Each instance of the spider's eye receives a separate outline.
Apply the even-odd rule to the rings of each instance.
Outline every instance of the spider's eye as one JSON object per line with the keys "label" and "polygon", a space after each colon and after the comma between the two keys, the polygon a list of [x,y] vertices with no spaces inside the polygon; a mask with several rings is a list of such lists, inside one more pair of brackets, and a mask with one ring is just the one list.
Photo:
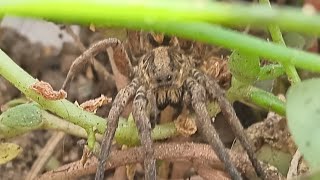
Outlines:
{"label": "spider's eye", "polygon": [[158,78],[156,79],[157,83],[161,83],[162,81],[162,79]]}
{"label": "spider's eye", "polygon": [[167,81],[171,81],[172,77],[173,76],[169,75],[167,77]]}

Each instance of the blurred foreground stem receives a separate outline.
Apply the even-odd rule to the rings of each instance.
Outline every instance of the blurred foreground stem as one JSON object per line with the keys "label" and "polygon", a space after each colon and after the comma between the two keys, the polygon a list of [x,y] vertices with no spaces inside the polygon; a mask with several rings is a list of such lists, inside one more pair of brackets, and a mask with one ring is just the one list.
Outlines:
{"label": "blurred foreground stem", "polygon": [[[271,23],[268,27],[269,32],[274,42],[283,46],[286,46],[285,42],[282,35],[281,31],[278,25],[272,24]],[[282,64],[285,70],[289,80],[290,81],[292,85],[293,84],[300,82],[301,80],[293,64],[292,66],[290,63],[284,62]],[[263,4],[270,8],[271,8],[271,6],[269,0],[259,0],[260,4]]]}

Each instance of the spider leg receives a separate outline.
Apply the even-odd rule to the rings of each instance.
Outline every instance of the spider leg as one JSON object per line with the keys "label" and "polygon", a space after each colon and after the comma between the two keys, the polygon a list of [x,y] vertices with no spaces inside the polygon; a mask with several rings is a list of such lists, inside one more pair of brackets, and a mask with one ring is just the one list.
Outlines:
{"label": "spider leg", "polygon": [[[72,64],[65,80],[62,86],[62,89],[65,89],[69,87],[69,85],[73,78],[82,68],[84,66],[88,63],[90,59],[97,55],[99,52],[106,51],[107,48],[111,47],[114,49],[115,63],[128,63],[128,69],[120,69],[121,73],[124,74],[128,74],[129,70],[131,67],[130,61],[126,52],[122,44],[119,39],[113,38],[109,38],[100,41],[92,45],[90,48],[83,52],[83,54],[78,57]],[[125,67],[124,65],[120,65],[121,67]]]}
{"label": "spider leg", "polygon": [[155,180],[156,178],[156,168],[155,163],[156,161],[154,157],[154,151],[152,145],[153,143],[151,137],[151,123],[146,113],[146,110],[148,101],[146,95],[146,91],[144,87],[140,87],[137,92],[137,93],[133,102],[133,115],[137,125],[140,137],[140,140],[145,152],[144,164],[145,172],[145,179],[148,180]]}
{"label": "spider leg", "polygon": [[105,167],[107,159],[110,153],[111,144],[118,124],[119,118],[120,115],[128,102],[135,94],[138,88],[139,84],[138,80],[137,79],[133,79],[131,83],[124,88],[120,90],[115,98],[108,116],[107,128],[104,134],[103,141],[102,139],[101,149],[99,157],[99,164],[97,168],[95,180],[103,180],[104,176]]}
{"label": "spider leg", "polygon": [[211,97],[216,98],[219,105],[223,114],[226,118],[228,122],[236,136],[239,140],[246,151],[253,166],[258,176],[264,179],[266,179],[266,175],[261,165],[255,155],[253,148],[244,132],[244,129],[239,120],[230,102],[225,98],[224,93],[224,92],[216,82],[200,72],[194,69],[192,72],[193,76],[199,83],[204,85],[208,92]]}
{"label": "spider leg", "polygon": [[242,178],[240,174],[235,167],[232,162],[229,155],[225,149],[224,145],[219,137],[219,136],[214,127],[211,123],[211,120],[207,110],[205,102],[206,102],[206,92],[204,87],[199,84],[196,80],[192,78],[188,78],[186,81],[186,85],[191,94],[191,104],[196,113],[197,117],[197,122],[198,126],[200,129],[200,131],[212,147],[217,154],[219,158],[225,165],[225,167],[227,171],[230,175],[232,179],[237,180],[241,180]]}

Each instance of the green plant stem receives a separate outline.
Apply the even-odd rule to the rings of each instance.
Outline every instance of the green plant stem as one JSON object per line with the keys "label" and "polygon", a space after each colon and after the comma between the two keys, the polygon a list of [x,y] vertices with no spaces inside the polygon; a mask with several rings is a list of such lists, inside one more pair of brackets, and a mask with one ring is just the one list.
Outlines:
{"label": "green plant stem", "polygon": [[[45,129],[50,130],[62,131],[68,134],[83,138],[88,138],[88,134],[83,128],[72,123],[68,121],[62,119],[42,109],[35,103],[29,103],[16,106],[7,111],[0,115],[0,138],[6,139],[14,137],[33,130]],[[118,128],[115,136],[117,143],[129,145],[135,145],[139,144],[139,138],[137,129],[134,121],[130,122],[120,117],[120,124]],[[156,125],[152,132],[152,136],[153,140],[159,140],[168,138],[177,135],[177,132],[174,123],[165,123],[167,124]],[[99,141],[103,140],[102,139],[102,135],[97,133],[95,138]],[[91,140],[92,143],[96,140]]]}
{"label": "green plant stem", "polygon": [[[128,119],[128,121],[124,121],[123,119],[120,119],[115,137],[116,141],[121,144],[125,144],[129,146],[131,146],[136,145],[140,143],[139,138],[140,140],[137,129],[135,122]],[[151,134],[152,138],[152,139],[157,140],[164,139],[178,135],[178,133],[174,124],[175,123],[169,123],[157,125],[156,125]]]}
{"label": "green plant stem", "polygon": [[292,65],[291,65],[288,63],[282,63],[282,64],[286,71],[286,73],[288,77],[288,79],[291,84],[295,84],[299,82],[301,82],[301,80],[297,72],[296,68]]}
{"label": "green plant stem", "polygon": [[109,21],[107,25],[116,26],[122,26],[130,28],[135,28],[137,29],[142,28],[146,30],[155,30],[172,34],[178,35],[185,38],[196,40],[204,42],[211,44],[218,45],[231,49],[235,49],[240,51],[257,55],[260,57],[266,58],[272,61],[291,64],[304,69],[311,71],[320,72],[320,56],[310,53],[295,49],[282,46],[278,44],[271,43],[255,37],[251,36],[245,35],[241,33],[224,28],[220,26],[206,23],[198,22],[161,22],[157,23],[135,22],[129,22],[123,21],[113,22]]}
{"label": "green plant stem", "polygon": [[1,75],[10,82],[29,98],[40,104],[43,108],[48,110],[55,114],[56,114],[64,119],[68,119],[69,121],[82,127],[87,130],[89,128],[95,127],[99,133],[103,133],[105,129],[106,123],[105,119],[96,116],[91,113],[84,111],[79,108],[74,104],[66,100],[51,101],[44,98],[29,87],[34,83],[38,81],[35,79],[26,72],[16,64],[2,51],[0,51],[0,75]]}
{"label": "green plant stem", "polygon": [[244,96],[244,101],[245,100],[248,102],[252,102],[260,107],[273,111],[279,114],[280,115],[285,116],[285,103],[271,93],[265,91],[258,88],[256,88],[252,86],[250,86],[248,95],[246,96]]}
{"label": "green plant stem", "polygon": [[[284,46],[285,46],[285,42],[282,36],[282,34],[279,27],[277,27],[279,26],[274,24],[270,24],[266,27],[268,27],[268,29],[273,41],[274,42],[278,44],[280,44]],[[265,5],[266,8],[270,8],[271,10],[271,5],[269,1],[270,0],[259,0],[260,4]]]}
{"label": "green plant stem", "polygon": [[271,93],[265,91],[247,84],[241,82],[233,78],[232,80],[232,84],[231,88],[227,91],[227,96],[229,100],[229,101],[233,102],[237,100],[247,103],[254,104],[258,106],[277,113],[281,115],[285,116],[285,103]]}
{"label": "green plant stem", "polygon": [[222,46],[230,49],[234,49],[245,52],[257,55],[261,57],[270,59],[272,61],[283,63],[288,63],[307,70],[320,72],[320,56],[291,48],[289,48],[276,44],[267,42],[255,37],[244,35],[238,32],[226,29],[219,26],[205,23],[190,22],[188,23],[165,23],[153,25],[153,28],[162,31],[164,31],[179,35],[186,38],[193,39],[208,43]]}
{"label": "green plant stem", "polygon": [[[269,32],[274,42],[279,44],[283,46],[286,46],[284,39],[283,39],[281,31],[278,25],[270,24],[268,27]],[[288,77],[288,78],[292,85],[293,84],[300,82],[301,80],[294,66],[289,63],[282,63]],[[269,0],[259,0],[260,4],[264,4],[270,8],[271,8],[271,4],[270,4]]]}
{"label": "green plant stem", "polygon": [[41,17],[51,19],[73,22],[92,23],[103,24],[110,21],[117,21],[155,23],[171,20],[176,22],[180,21],[201,21],[219,24],[236,25],[241,25],[246,26],[247,24],[254,25],[259,27],[271,24],[277,24],[286,30],[292,30],[312,34],[320,35],[320,16],[307,14],[307,12],[301,12],[301,9],[286,7],[272,9],[264,6],[240,3],[228,3],[207,1],[169,0],[136,1],[126,0],[103,0],[81,0],[77,1],[69,0],[30,0],[26,1],[22,0],[12,0],[8,1],[1,1],[0,6],[0,14],[7,14],[25,16]]}
{"label": "green plant stem", "polygon": [[292,64],[303,69],[316,72],[320,72],[320,56],[315,54],[306,52],[272,43],[250,36],[215,25],[205,23],[197,22],[178,22],[174,23],[170,22],[166,22],[153,24],[145,23],[135,23],[131,22],[125,25],[123,22],[108,22],[108,25],[123,26],[130,28],[137,28],[135,29],[143,28],[147,30],[155,30],[172,34],[178,35],[185,38],[192,39],[204,42],[211,44],[219,45],[231,49],[237,49],[237,50],[257,55],[275,62]]}
{"label": "green plant stem", "polygon": [[25,97],[21,97],[21,98],[14,99],[9,101],[2,105],[1,106],[1,111],[3,112],[10,108],[11,108],[18,105],[27,103],[28,101]]}
{"label": "green plant stem", "polygon": [[[72,103],[66,100],[62,100],[52,101],[44,99],[41,95],[37,94],[36,92],[29,88],[36,80],[11,60],[4,52],[0,50],[0,75],[1,75],[10,82],[28,97],[40,104],[43,108],[48,110],[68,121],[81,127],[85,129],[87,133],[91,129],[97,129],[99,133],[103,133],[106,127],[106,120],[91,113],[84,111]],[[175,127],[173,123],[156,126],[152,133],[155,139],[164,139],[176,135]],[[58,125],[51,121],[51,127],[54,128],[64,128]],[[123,143],[129,143],[130,141],[134,141],[129,134],[130,139],[129,137],[128,141]],[[120,135],[126,133],[119,130]]]}
{"label": "green plant stem", "polygon": [[[76,125],[47,112],[45,110],[41,110],[42,114],[43,120],[42,118],[43,123],[41,127],[41,129],[54,130],[58,131],[62,131],[68,134],[79,137],[83,138],[87,138],[87,132],[81,127]],[[96,136],[98,140],[101,140],[102,135],[98,134]],[[19,121],[19,119],[16,120]]]}

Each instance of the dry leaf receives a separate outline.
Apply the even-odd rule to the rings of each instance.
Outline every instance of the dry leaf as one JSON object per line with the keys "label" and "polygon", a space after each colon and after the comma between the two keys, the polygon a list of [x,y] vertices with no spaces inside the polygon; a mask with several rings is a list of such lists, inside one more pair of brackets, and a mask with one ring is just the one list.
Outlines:
{"label": "dry leaf", "polygon": [[113,49],[113,60],[119,72],[126,77],[129,77],[130,73],[131,63],[124,48],[121,46],[119,46]]}
{"label": "dry leaf", "polygon": [[111,102],[112,100],[112,99],[107,97],[103,95],[99,96],[101,97],[91,100],[89,100],[81,104],[80,107],[84,109],[86,111],[96,113],[96,112],[98,108]]}
{"label": "dry leaf", "polygon": [[231,81],[231,74],[227,66],[227,61],[222,58],[221,58],[213,56],[203,62],[202,66],[199,68],[203,71],[208,75],[211,77],[215,78],[222,87],[225,88],[229,87],[229,85]]}
{"label": "dry leaf", "polygon": [[62,89],[58,91],[54,91],[52,87],[49,83],[42,81],[38,81],[31,85],[31,89],[32,89],[42,96],[46,99],[51,100],[58,100],[63,99],[67,97],[67,93],[63,90]]}
{"label": "dry leaf", "polygon": [[193,116],[188,113],[184,113],[180,115],[179,116],[174,122],[178,133],[182,135],[187,137],[192,135],[197,131],[197,127],[195,121],[194,116]]}
{"label": "dry leaf", "polygon": [[22,152],[22,148],[18,145],[11,143],[0,143],[0,164],[4,164],[10,161],[20,154]]}

